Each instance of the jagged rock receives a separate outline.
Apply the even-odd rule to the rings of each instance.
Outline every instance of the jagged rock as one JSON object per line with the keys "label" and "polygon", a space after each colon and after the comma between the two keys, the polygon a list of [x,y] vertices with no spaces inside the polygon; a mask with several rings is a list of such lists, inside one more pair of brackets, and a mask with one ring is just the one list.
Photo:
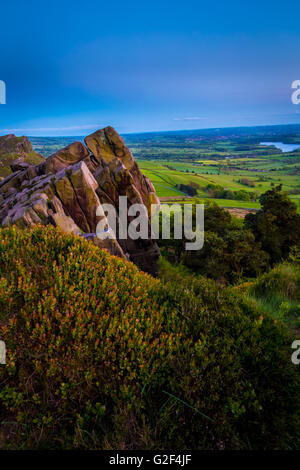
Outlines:
{"label": "jagged rock", "polygon": [[13,134],[7,134],[9,135],[1,136],[0,139],[0,151],[2,152],[6,152],[10,153],[14,152],[19,153],[29,153],[33,150],[30,142],[27,137],[23,136],[21,137],[17,137]]}
{"label": "jagged rock", "polygon": [[108,164],[109,168],[113,171],[116,181],[122,185],[122,181],[124,177],[125,172],[128,179],[131,175],[132,180],[131,182],[127,181],[126,185],[130,189],[133,185],[138,193],[142,201],[149,210],[152,203],[153,204],[159,204],[159,200],[156,195],[155,189],[149,179],[142,175],[132,154],[125,144],[123,139],[112,127],[108,126],[106,128],[99,130],[85,138],[86,145],[98,162],[104,161]]}
{"label": "jagged rock", "polygon": [[[30,226],[34,224],[53,224],[65,232],[82,236],[113,255],[129,259],[138,265],[141,269],[154,275],[157,275],[157,263],[159,252],[157,245],[150,237],[150,227],[148,216],[151,204],[160,204],[150,180],[141,173],[130,151],[126,146],[123,140],[113,128],[107,127],[92,134],[85,139],[86,147],[80,142],[75,142],[46,159],[42,159],[37,165],[28,165],[22,158],[12,165],[13,173],[0,182],[0,221],[2,225],[15,224],[21,227]],[[112,238],[102,239],[96,236],[96,227],[101,219],[107,230],[114,235],[105,215],[96,216],[97,208],[106,203],[114,204],[117,215],[117,236],[120,225],[119,215],[119,196],[127,196],[128,204],[140,203],[146,206],[144,217],[148,224],[149,239],[116,239]],[[24,151],[30,149],[25,139],[22,143]],[[8,141],[15,136],[6,136]],[[128,223],[133,219],[128,216]]]}
{"label": "jagged rock", "polygon": [[76,225],[71,217],[67,216],[63,213],[55,213],[51,215],[50,216],[50,220],[53,224],[55,226],[60,228],[63,232],[68,233],[72,233],[76,235],[81,235],[82,232],[80,228]]}
{"label": "jagged rock", "polygon": [[35,165],[46,160],[44,157],[33,150],[32,145],[26,136],[16,137],[13,133],[5,136],[0,136],[0,175],[1,177],[9,175],[12,172],[25,169],[27,165]]}
{"label": "jagged rock", "polygon": [[42,171],[46,173],[49,172],[55,173],[60,170],[74,164],[79,162],[89,157],[89,153],[86,147],[80,142],[74,142],[68,146],[51,156],[41,165]]}
{"label": "jagged rock", "polygon": [[13,173],[14,172],[21,170],[22,171],[26,169],[30,166],[31,166],[30,163],[24,161],[24,159],[20,157],[16,160],[11,163],[13,164],[10,164],[10,167]]}

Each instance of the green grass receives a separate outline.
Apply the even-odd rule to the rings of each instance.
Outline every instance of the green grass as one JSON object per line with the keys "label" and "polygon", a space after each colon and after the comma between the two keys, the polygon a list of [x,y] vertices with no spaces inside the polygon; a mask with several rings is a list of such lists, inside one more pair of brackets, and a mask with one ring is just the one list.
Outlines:
{"label": "green grass", "polygon": [[[235,165],[242,164],[239,169],[223,168],[217,168],[218,162],[225,162],[225,159],[219,160],[206,159],[207,164],[199,164],[199,160],[190,162],[157,160],[153,161],[140,160],[138,163],[141,170],[153,183],[159,197],[177,197],[183,194],[175,185],[196,183],[199,185],[198,196],[201,198],[207,197],[205,187],[210,183],[218,185],[230,190],[245,190],[251,192],[255,191],[260,194],[270,189],[274,186],[281,184],[284,190],[289,192],[300,188],[300,179],[298,175],[294,174],[287,174],[289,166],[285,167],[283,164],[275,171],[255,172],[260,164],[274,166],[270,161],[268,155],[268,159],[255,159],[247,158],[230,160],[230,165]],[[252,202],[222,199],[215,199],[216,203],[224,207],[251,208],[260,208],[259,202]],[[246,178],[253,182],[255,186],[252,189],[238,182],[242,178]],[[291,195],[291,196],[300,211],[300,195]],[[278,159],[278,155],[272,157]],[[203,158],[201,161],[206,162]]]}
{"label": "green grass", "polygon": [[[260,207],[260,203],[258,202],[244,201],[240,201],[225,199],[207,198],[203,198],[199,197],[199,203],[215,202],[217,204],[221,207],[228,208],[234,208],[255,209],[259,209]],[[182,200],[170,199],[167,201],[163,201],[163,204],[187,204],[195,202],[195,198],[189,198],[191,199]]]}
{"label": "green grass", "polygon": [[299,330],[300,326],[300,267],[289,263],[285,263],[275,267],[268,272],[258,277],[255,281],[241,285],[237,288],[244,291],[249,301],[255,304],[263,312],[271,316],[277,321],[282,321],[287,324],[290,329]]}
{"label": "green grass", "polygon": [[222,207],[237,208],[241,208],[258,209],[260,208],[260,204],[259,202],[245,201],[241,201],[225,199],[220,199],[210,198],[210,200],[212,200]]}

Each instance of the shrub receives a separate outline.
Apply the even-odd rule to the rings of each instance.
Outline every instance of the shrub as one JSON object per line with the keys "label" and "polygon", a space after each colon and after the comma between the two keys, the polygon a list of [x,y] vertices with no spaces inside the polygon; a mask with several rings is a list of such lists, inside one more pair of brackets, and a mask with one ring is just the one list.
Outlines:
{"label": "shrub", "polygon": [[256,192],[251,192],[244,190],[233,191],[222,187],[222,186],[210,183],[203,189],[208,193],[209,197],[223,199],[223,198],[235,200],[249,201],[256,200],[257,196]]}
{"label": "shrub", "polygon": [[190,186],[196,189],[196,190],[200,190],[201,189],[200,184],[192,181],[190,181],[189,183],[189,187]]}
{"label": "shrub", "polygon": [[78,237],[63,234],[52,227],[38,227],[24,231],[14,228],[1,229],[0,236],[1,319],[0,336],[7,344],[7,365],[0,368],[0,418],[5,430],[0,440],[2,447],[28,448],[157,449],[289,448],[295,445],[299,404],[299,380],[296,367],[290,363],[290,340],[284,329],[267,316],[263,318],[256,308],[227,291],[217,288],[214,282],[165,269],[164,282],[142,273],[132,264],[111,256]]}
{"label": "shrub", "polygon": [[300,311],[300,268],[295,264],[285,262],[274,267],[274,268],[260,276],[252,282],[243,284],[238,288],[246,293],[260,307],[263,312],[268,312],[274,318],[285,322],[291,329],[299,329]]}
{"label": "shrub", "polygon": [[285,263],[275,267],[270,271],[264,274],[257,279],[253,286],[253,293],[263,296],[271,296],[276,294],[280,294],[285,297],[296,298],[300,298],[300,270],[296,267],[291,264]]}
{"label": "shrub", "polygon": [[190,184],[184,185],[186,184],[180,184],[175,186],[178,187],[179,190],[185,193],[190,196],[194,196],[197,195],[197,190],[195,186]]}
{"label": "shrub", "polygon": [[239,183],[249,187],[255,187],[255,183],[251,180],[250,180],[247,178],[242,178],[238,180]]}
{"label": "shrub", "polygon": [[288,260],[296,265],[299,265],[300,267],[300,247],[294,246],[292,246],[289,255]]}

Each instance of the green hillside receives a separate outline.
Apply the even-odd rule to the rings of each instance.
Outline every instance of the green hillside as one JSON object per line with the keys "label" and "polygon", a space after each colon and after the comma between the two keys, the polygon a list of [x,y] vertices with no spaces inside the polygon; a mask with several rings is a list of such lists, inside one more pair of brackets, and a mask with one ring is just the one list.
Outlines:
{"label": "green hillside", "polygon": [[263,317],[260,309],[233,293],[204,278],[192,276],[184,277],[172,268],[161,272],[161,282],[139,271],[133,264],[114,257],[78,237],[63,234],[52,227],[38,226],[28,231],[13,228],[0,229],[0,313],[0,336],[7,344],[7,366],[0,369],[0,417],[1,423],[0,444],[2,448],[35,449],[81,448],[98,449],[259,449],[296,448],[299,441],[299,373],[290,360],[290,338],[283,326],[266,313]]}

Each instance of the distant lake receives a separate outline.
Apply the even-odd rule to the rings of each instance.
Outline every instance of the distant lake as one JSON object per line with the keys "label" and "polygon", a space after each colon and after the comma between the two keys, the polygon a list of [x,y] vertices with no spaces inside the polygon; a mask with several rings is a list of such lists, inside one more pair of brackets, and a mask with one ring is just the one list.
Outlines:
{"label": "distant lake", "polygon": [[260,146],[261,145],[273,146],[279,149],[284,153],[291,152],[299,148],[300,148],[300,144],[285,144],[281,142],[260,142]]}

